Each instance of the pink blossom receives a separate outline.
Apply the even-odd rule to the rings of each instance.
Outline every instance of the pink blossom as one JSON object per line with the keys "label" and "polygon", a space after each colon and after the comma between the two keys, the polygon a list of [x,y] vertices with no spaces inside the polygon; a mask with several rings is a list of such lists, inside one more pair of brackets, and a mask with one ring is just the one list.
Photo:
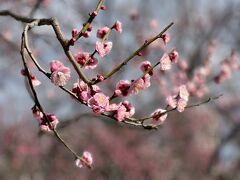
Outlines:
{"label": "pink blossom", "polygon": [[113,24],[113,28],[118,32],[121,33],[122,31],[122,23],[120,21],[116,21],[114,25]]}
{"label": "pink blossom", "polygon": [[146,88],[150,87],[151,83],[150,82],[151,76],[149,74],[145,74],[147,75],[144,75],[142,79],[143,79],[144,83],[144,89],[148,89]]}
{"label": "pink blossom", "polygon": [[77,36],[78,32],[78,30],[77,29],[73,29],[72,32],[72,38],[75,38]]}
{"label": "pink blossom", "polygon": [[[37,77],[33,75],[29,72],[30,77],[32,82],[32,85],[35,87],[40,85],[42,83],[36,78]],[[27,76],[27,73],[25,69],[23,69],[22,68],[21,73],[23,76]]]}
{"label": "pink blossom", "polygon": [[108,108],[109,104],[109,97],[106,96],[102,93],[96,93],[95,95],[91,97],[88,101],[88,106],[92,108],[93,111],[98,114],[105,112]]}
{"label": "pink blossom", "polygon": [[141,91],[147,89],[149,86],[150,88],[150,76],[151,75],[147,74],[141,78],[137,79],[138,80],[133,81],[128,91],[131,94],[137,94]]}
{"label": "pink blossom", "polygon": [[188,101],[189,97],[189,93],[185,85],[181,85],[179,88],[179,96],[180,98],[185,100]]}
{"label": "pink blossom", "polygon": [[170,35],[167,33],[166,33],[161,36],[161,37],[165,45],[170,41]]}
{"label": "pink blossom", "polygon": [[97,30],[97,37],[101,39],[104,38],[106,34],[110,31],[110,28],[106,26],[104,27],[103,27]]}
{"label": "pink blossom", "polygon": [[187,105],[187,103],[189,99],[189,93],[185,85],[182,85],[179,87],[178,94],[172,96],[168,96],[166,99],[167,104],[171,107],[174,108],[176,108],[179,112],[183,112],[185,108]]}
{"label": "pink blossom", "polygon": [[187,101],[185,99],[179,98],[181,99],[178,99],[177,105],[177,109],[179,112],[183,112],[185,108],[187,105]]}
{"label": "pink blossom", "polygon": [[140,78],[134,81],[133,82],[130,87],[128,91],[130,94],[137,94],[141,91],[145,89],[145,88],[144,84],[145,86],[144,81],[142,78]]}
{"label": "pink blossom", "polygon": [[167,70],[171,69],[171,62],[170,58],[168,54],[164,53],[164,54],[160,60],[160,70],[164,71]]}
{"label": "pink blossom", "polygon": [[102,10],[106,10],[108,8],[104,5],[103,5],[99,8]]}
{"label": "pink blossom", "polygon": [[80,168],[87,167],[91,167],[93,163],[93,161],[92,154],[90,152],[84,151],[82,157],[79,159],[78,157],[75,161],[75,165]]}
{"label": "pink blossom", "polygon": [[177,106],[177,100],[175,96],[168,96],[166,99],[167,104],[171,107],[174,108]]}
{"label": "pink blossom", "polygon": [[36,78],[36,76],[31,75],[31,80],[34,87],[38,86],[42,83]]}
{"label": "pink blossom", "polygon": [[76,94],[79,98],[80,99],[84,102],[87,102],[91,97],[91,91],[87,84],[85,82],[81,81],[77,83],[74,83],[72,90],[72,92]]}
{"label": "pink blossom", "polygon": [[178,52],[174,49],[168,54],[170,59],[172,62],[173,63],[177,63],[178,61],[179,56]]}
{"label": "pink blossom", "polygon": [[82,36],[86,38],[90,37],[90,32],[88,31],[86,31],[82,33]]}
{"label": "pink blossom", "polygon": [[112,48],[112,42],[101,42],[97,41],[96,44],[96,49],[97,53],[101,56],[99,57],[103,57],[110,53],[110,52]]}
{"label": "pink blossom", "polygon": [[[44,116],[43,115],[41,119],[38,119],[40,128],[43,132],[44,131],[50,132],[54,129],[56,129],[57,125],[59,122],[59,121],[55,115],[53,114],[46,114],[47,118],[46,120]],[[48,122],[50,123],[50,128],[48,123]]]}
{"label": "pink blossom", "polygon": [[34,118],[38,120],[39,122],[40,124],[42,120],[41,120],[43,117],[43,113],[40,111],[35,107],[34,108],[33,106],[32,111]]}
{"label": "pink blossom", "polygon": [[97,67],[98,61],[96,58],[90,56],[90,54],[86,52],[78,52],[75,56],[76,61],[82,66],[86,69],[93,69]]}
{"label": "pink blossom", "polygon": [[150,62],[149,61],[145,61],[140,64],[140,68],[143,72],[147,72],[148,70],[152,68],[152,66]]}
{"label": "pink blossom", "polygon": [[116,109],[114,112],[114,116],[118,121],[122,121],[127,118],[129,118],[134,115],[135,111],[134,105],[133,107],[130,102],[126,101],[123,102],[118,105],[117,111]]}
{"label": "pink blossom", "polygon": [[70,70],[69,68],[64,66],[64,64],[57,60],[53,60],[50,64],[51,76],[50,78],[52,83],[53,83],[58,86],[63,86],[67,84],[67,82],[70,78]]}
{"label": "pink blossom", "polygon": [[124,95],[122,96],[127,96],[128,94],[128,90],[131,84],[128,80],[120,80],[116,85],[115,95],[117,96]]}
{"label": "pink blossom", "polygon": [[151,123],[155,125],[159,125],[163,123],[165,121],[167,117],[167,113],[163,113],[167,111],[163,109],[162,109],[158,109],[154,111],[151,115],[152,119]]}
{"label": "pink blossom", "polygon": [[111,104],[110,103],[107,109],[108,113],[109,112],[117,111],[119,107],[119,105],[115,103]]}
{"label": "pink blossom", "polygon": [[95,17],[97,16],[97,11],[94,11],[88,14],[90,15],[88,16]]}

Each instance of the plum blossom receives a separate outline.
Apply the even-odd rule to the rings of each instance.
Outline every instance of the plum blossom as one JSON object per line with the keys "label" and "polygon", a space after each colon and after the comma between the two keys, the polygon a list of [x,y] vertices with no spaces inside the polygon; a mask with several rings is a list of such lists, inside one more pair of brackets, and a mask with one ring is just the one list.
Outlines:
{"label": "plum blossom", "polygon": [[[46,120],[42,112],[40,111],[35,107],[33,108],[32,109],[33,115],[37,120],[39,124],[39,126],[42,131],[50,132],[57,127],[57,125],[59,122],[58,118],[53,114],[50,113],[46,114],[47,119]],[[49,126],[50,123],[50,128]]]}
{"label": "plum blossom", "polygon": [[116,89],[114,93],[116,97],[117,96],[122,96],[120,95],[124,96],[127,96],[128,94],[128,90],[131,85],[131,83],[127,80],[120,80],[116,85]]}
{"label": "plum blossom", "polygon": [[106,26],[104,27],[103,27],[97,30],[97,37],[101,39],[103,39],[110,30],[110,28]]}
{"label": "plum blossom", "polygon": [[67,84],[67,82],[70,78],[70,70],[69,68],[64,66],[64,64],[57,60],[52,60],[54,61],[50,62],[51,77],[50,78],[52,83],[53,83],[57,86],[63,86]]}
{"label": "plum blossom", "polygon": [[[32,75],[29,71],[29,73],[31,80],[33,86],[35,87],[40,85],[42,83],[35,77],[37,76]],[[27,76],[27,74],[26,70],[22,69],[21,72],[21,73],[23,76]]]}
{"label": "plum blossom", "polygon": [[[140,64],[140,69],[144,72],[145,72],[149,71],[152,67],[151,62],[147,61],[145,61]],[[151,75],[154,73],[151,71],[148,73]]]}
{"label": "plum blossom", "polygon": [[168,54],[170,59],[172,63],[177,63],[178,61],[179,56],[178,52],[174,49]]}
{"label": "plum blossom", "polygon": [[113,104],[109,105],[107,111],[109,112],[113,112],[114,117],[119,121],[123,121],[124,119],[129,118],[134,115],[135,111],[135,109],[133,105],[129,102],[127,101],[123,101],[125,102],[122,102],[118,104]]}
{"label": "plum blossom", "polygon": [[78,33],[78,30],[74,28],[72,31],[72,37],[69,42],[71,46],[72,45],[73,46],[76,41],[76,37]]}
{"label": "plum blossom", "polygon": [[141,91],[147,89],[150,85],[150,76],[151,75],[147,74],[141,78],[137,79],[138,80],[133,81],[128,91],[130,95],[131,94],[137,94]]}
{"label": "plum blossom", "polygon": [[121,33],[122,31],[122,23],[121,22],[117,20],[113,26],[113,27],[117,32]]}
{"label": "plum blossom", "polygon": [[160,60],[160,70],[165,71],[171,69],[171,60],[168,54],[164,53],[161,59]]}
{"label": "plum blossom", "polygon": [[179,88],[178,93],[177,95],[169,96],[166,98],[167,105],[168,104],[170,107],[175,108],[180,112],[183,112],[185,108],[187,105],[187,103],[189,99],[189,93],[185,85],[181,85]]}
{"label": "plum blossom", "polygon": [[165,45],[170,41],[170,35],[167,33],[166,33],[161,36],[161,37]]}
{"label": "plum blossom", "polygon": [[43,117],[43,113],[40,111],[34,106],[32,109],[32,111],[34,118],[38,120],[40,122]]}
{"label": "plum blossom", "polygon": [[93,112],[97,113],[98,114],[105,112],[108,108],[109,104],[109,97],[100,92],[101,93],[97,93],[91,97],[88,101],[88,106],[92,108]]}
{"label": "plum blossom", "polygon": [[36,78],[36,76],[31,75],[31,80],[34,87],[38,86],[42,83]]}
{"label": "plum blossom", "polygon": [[93,69],[97,67],[98,61],[97,59],[93,57],[87,52],[78,52],[75,56],[76,61],[83,67],[86,69]]}
{"label": "plum blossom", "polygon": [[89,98],[90,100],[91,95],[91,91],[88,85],[83,81],[79,81],[78,83],[74,83],[73,85],[72,92],[76,94],[80,100],[84,101],[82,102],[87,102],[88,100]]}
{"label": "plum blossom", "polygon": [[152,118],[151,123],[151,124],[155,125],[159,125],[161,124],[166,120],[167,116],[166,110],[162,109],[156,109],[151,115]]}
{"label": "plum blossom", "polygon": [[96,49],[97,53],[101,56],[99,57],[103,57],[110,53],[110,52],[112,48],[112,42],[101,42],[97,41],[96,44]]}
{"label": "plum blossom", "polygon": [[92,154],[90,152],[86,151],[84,151],[82,156],[80,157],[82,158],[77,158],[75,161],[75,165],[80,168],[87,167],[91,167],[93,163],[93,161]]}

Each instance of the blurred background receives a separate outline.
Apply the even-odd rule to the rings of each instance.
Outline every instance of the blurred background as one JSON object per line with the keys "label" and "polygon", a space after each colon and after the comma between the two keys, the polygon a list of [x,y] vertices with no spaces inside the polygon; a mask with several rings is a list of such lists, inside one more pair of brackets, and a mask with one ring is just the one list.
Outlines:
{"label": "blurred background", "polygon": [[[174,112],[170,113],[164,125],[156,131],[126,125],[98,116],[94,116],[89,109],[74,101],[60,89],[56,87],[34,67],[32,71],[42,83],[37,89],[42,104],[47,112],[55,113],[60,121],[58,128],[64,138],[76,152],[89,151],[93,154],[94,162],[94,170],[75,168],[73,156],[52,136],[44,134],[40,135],[37,121],[32,116],[31,109],[34,104],[28,94],[24,79],[20,74],[22,67],[20,52],[20,39],[24,24],[17,22],[9,17],[0,16],[0,150],[0,179],[7,180],[39,180],[92,179],[103,180],[107,179],[116,180],[180,180],[203,179],[235,180],[240,179],[240,97],[239,68],[231,72],[231,77],[219,84],[215,83],[214,79],[219,73],[222,67],[221,62],[226,59],[236,58],[239,67],[240,27],[240,0],[217,0],[211,2],[207,0],[172,0],[168,1],[160,0],[118,0],[112,1],[106,0],[107,10],[100,13],[93,22],[93,31],[89,39],[82,39],[71,49],[75,53],[80,50],[92,52],[95,47],[96,38],[95,34],[97,29],[105,25],[112,26],[117,19],[123,23],[123,30],[121,34],[113,32],[109,38],[113,43],[113,49],[107,57],[99,60],[100,64],[94,72],[86,72],[89,77],[93,77],[98,73],[105,74],[135,50],[147,39],[158,33],[172,21],[176,24],[168,31],[171,37],[170,43],[165,48],[161,40],[154,43],[143,52],[143,56],[135,58],[114,77],[100,85],[109,96],[114,89],[116,82],[121,79],[135,79],[140,76],[139,63],[145,60],[149,60],[153,63],[158,61],[164,52],[174,48],[180,53],[180,62],[188,62],[189,68],[183,73],[177,66],[165,74],[155,71],[152,81],[152,86],[147,90],[129,98],[136,108],[136,117],[142,117],[150,114],[157,108],[162,108],[166,106],[165,99],[178,83],[190,81],[207,62],[211,62],[211,69],[204,82],[204,86],[198,87],[199,93],[192,95],[189,104],[199,103],[209,98],[223,94],[221,98],[198,107],[189,109],[182,113]],[[41,18],[57,17],[66,37],[70,39],[72,28],[81,29],[83,23],[88,19],[88,15],[96,6],[98,0],[0,0],[0,10],[8,9],[18,14],[30,17]],[[59,59],[66,65],[71,66],[67,60],[61,47],[50,27],[44,26],[35,28],[30,34],[30,45],[40,64],[47,70],[51,60]],[[66,86],[70,89],[77,78],[76,74],[72,73],[71,82]]]}

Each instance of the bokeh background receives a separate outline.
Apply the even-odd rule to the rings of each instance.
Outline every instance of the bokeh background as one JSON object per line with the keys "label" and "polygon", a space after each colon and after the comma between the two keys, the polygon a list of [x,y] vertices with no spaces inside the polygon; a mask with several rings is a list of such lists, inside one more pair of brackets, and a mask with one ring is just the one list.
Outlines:
{"label": "bokeh background", "polygon": [[[92,179],[103,180],[107,179],[116,180],[180,180],[203,179],[235,180],[240,179],[240,95],[239,70],[233,72],[231,78],[220,84],[216,84],[213,79],[219,72],[221,67],[220,62],[225,58],[230,56],[233,51],[238,55],[240,44],[240,0],[218,0],[214,1],[202,0],[172,0],[168,1],[160,0],[118,0],[112,1],[106,0],[107,11],[101,12],[94,21],[91,37],[87,39],[81,39],[72,50],[76,52],[81,49],[90,52],[94,50],[96,40],[95,33],[98,28],[106,25],[111,26],[117,19],[123,23],[123,34],[112,33],[110,39],[113,43],[113,49],[110,55],[103,59],[95,72],[87,72],[88,76],[93,76],[97,73],[108,73],[112,68],[140,46],[146,39],[161,31],[166,25],[173,21],[175,25],[168,31],[171,36],[171,40],[167,47],[167,51],[176,48],[180,55],[180,59],[184,59],[190,65],[186,75],[191,78],[197,68],[202,66],[208,55],[209,47],[214,47],[211,56],[211,73],[206,80],[206,88],[203,94],[190,98],[190,104],[201,102],[211,97],[223,94],[221,98],[198,107],[189,109],[182,113],[172,112],[162,127],[156,131],[126,125],[98,116],[94,116],[90,110],[74,101],[58,88],[53,86],[46,77],[33,68],[34,73],[42,83],[37,89],[41,102],[47,111],[55,113],[60,120],[59,131],[72,148],[80,153],[84,150],[90,151],[94,158],[94,170],[75,168],[73,156],[52,136],[39,133],[38,122],[32,117],[31,108],[34,104],[29,96],[24,79],[20,74],[22,66],[20,51],[20,39],[23,28],[23,24],[8,17],[0,17],[0,148],[0,179],[7,180],[41,180]],[[71,30],[75,28],[80,29],[88,17],[88,13],[95,8],[98,0],[0,0],[0,10],[7,9],[19,14],[31,17],[42,18],[56,17],[59,21],[66,37],[71,38]],[[174,86],[173,76],[178,68],[174,68],[164,76],[161,83],[156,75],[153,79],[151,88],[135,96],[130,96],[130,101],[135,105],[137,117],[148,115],[157,108],[164,108],[166,91],[162,86],[167,86],[170,91]],[[35,28],[30,35],[30,45],[40,64],[47,69],[50,61],[54,59],[58,59],[70,66],[51,28],[46,26]],[[111,93],[117,80],[135,78],[141,75],[138,66],[141,61],[146,60],[156,62],[165,50],[159,40],[145,50],[143,56],[137,57],[110,80],[101,84],[106,93]],[[77,81],[77,77],[73,74],[71,81],[68,86]]]}

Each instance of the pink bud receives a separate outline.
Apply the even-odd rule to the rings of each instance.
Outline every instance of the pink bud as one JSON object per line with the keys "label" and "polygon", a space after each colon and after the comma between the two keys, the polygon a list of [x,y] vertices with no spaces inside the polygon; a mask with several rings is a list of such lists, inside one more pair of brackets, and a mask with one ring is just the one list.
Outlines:
{"label": "pink bud", "polygon": [[101,39],[105,37],[105,35],[109,32],[110,28],[106,26],[97,30],[97,37]]}
{"label": "pink bud", "polygon": [[113,28],[118,32],[121,33],[122,31],[122,23],[120,21],[116,21],[114,25],[113,24]]}
{"label": "pink bud", "polygon": [[174,49],[169,53],[169,57],[170,59],[173,63],[177,63],[179,56],[178,52]]}
{"label": "pink bud", "polygon": [[76,159],[75,161],[75,165],[80,168],[87,167],[91,167],[93,163],[93,161],[92,154],[90,152],[84,151],[82,157],[80,159]]}
{"label": "pink bud", "polygon": [[73,29],[72,32],[72,38],[75,38],[76,37],[78,33],[77,29]]}
{"label": "pink bud", "polygon": [[170,35],[167,33],[166,33],[161,36],[161,37],[165,45],[170,41]]}

